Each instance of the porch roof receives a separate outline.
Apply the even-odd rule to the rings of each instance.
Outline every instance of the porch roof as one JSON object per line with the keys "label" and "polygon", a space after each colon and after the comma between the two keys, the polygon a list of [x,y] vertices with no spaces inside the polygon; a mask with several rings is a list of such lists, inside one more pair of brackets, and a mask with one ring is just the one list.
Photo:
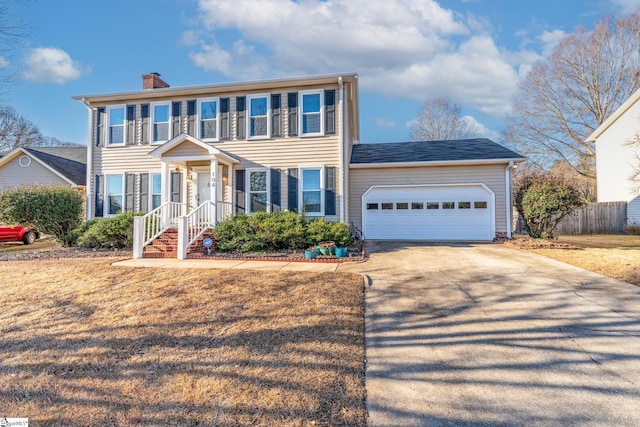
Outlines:
{"label": "porch roof", "polygon": [[[235,164],[239,163],[239,160],[227,153],[213,146],[185,133],[182,133],[158,147],[149,153],[150,156],[158,158],[164,158],[167,153],[179,146],[186,143],[195,145],[205,151],[204,158],[216,158],[226,164]],[[169,156],[170,159],[175,160],[191,160],[195,157],[191,155],[186,155],[184,156]],[[197,156],[200,160],[203,156]]]}

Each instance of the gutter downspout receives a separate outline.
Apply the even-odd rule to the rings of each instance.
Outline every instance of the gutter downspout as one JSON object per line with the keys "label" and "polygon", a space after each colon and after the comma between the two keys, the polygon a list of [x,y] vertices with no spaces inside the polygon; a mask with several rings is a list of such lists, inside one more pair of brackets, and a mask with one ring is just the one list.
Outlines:
{"label": "gutter downspout", "polygon": [[512,199],[512,188],[511,171],[516,167],[513,161],[510,161],[508,165],[505,170],[506,199],[507,228],[506,234],[508,239],[512,239],[512,224],[513,220]]}
{"label": "gutter downspout", "polygon": [[89,102],[83,96],[82,103],[88,108],[87,153],[86,185],[85,194],[85,208],[86,206],[85,217],[86,222],[87,221],[94,218],[91,217],[92,207],[92,199],[91,194],[93,194],[91,185],[93,173],[92,163],[93,145],[91,140],[92,130],[92,108]]}
{"label": "gutter downspout", "polygon": [[345,209],[345,199],[347,191],[345,186],[346,182],[345,176],[344,141],[344,123],[345,119],[344,112],[344,88],[342,75],[338,77],[339,95],[339,107],[340,115],[339,138],[339,152],[340,162],[339,166],[340,182],[340,188],[341,192],[340,199],[340,221],[345,222],[347,221]]}

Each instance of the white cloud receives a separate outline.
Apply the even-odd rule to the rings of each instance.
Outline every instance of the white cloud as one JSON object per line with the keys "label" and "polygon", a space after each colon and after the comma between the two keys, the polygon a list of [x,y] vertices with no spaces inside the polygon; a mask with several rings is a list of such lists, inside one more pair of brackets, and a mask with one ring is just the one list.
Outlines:
{"label": "white cloud", "polygon": [[376,118],[375,120],[376,126],[386,128],[396,127],[396,122],[394,121],[383,118]]}
{"label": "white cloud", "polygon": [[484,137],[496,141],[500,139],[501,137],[500,133],[494,131],[488,128],[483,124],[479,122],[472,116],[467,115],[462,118],[468,126],[472,134],[479,137]]}
{"label": "white cloud", "polygon": [[82,66],[77,62],[71,59],[70,55],[63,50],[51,47],[34,48],[26,56],[24,61],[27,68],[23,75],[26,80],[34,82],[62,84],[70,80],[77,80],[84,72]]}
{"label": "white cloud", "polygon": [[615,8],[619,10],[623,14],[629,14],[634,12],[640,8],[640,0],[611,0],[611,2]]}
{"label": "white cloud", "polygon": [[8,67],[9,63],[9,61],[1,55],[0,56],[0,69],[2,69]]}
{"label": "white cloud", "polygon": [[557,29],[553,31],[545,31],[537,37],[543,44],[543,56],[549,55],[562,39],[563,39],[568,35],[562,30]]}
{"label": "white cloud", "polygon": [[383,2],[371,2],[367,0],[235,0],[199,0],[199,6],[202,29],[197,32],[191,30],[183,35],[183,43],[194,46],[190,58],[195,64],[206,70],[218,72],[235,79],[248,79],[355,71],[361,74],[361,88],[420,100],[444,96],[458,104],[475,108],[485,113],[500,117],[508,111],[524,66],[540,56],[527,51],[511,52],[500,49],[486,31],[491,26],[488,21],[472,15],[462,16],[440,6],[436,0],[391,0]]}

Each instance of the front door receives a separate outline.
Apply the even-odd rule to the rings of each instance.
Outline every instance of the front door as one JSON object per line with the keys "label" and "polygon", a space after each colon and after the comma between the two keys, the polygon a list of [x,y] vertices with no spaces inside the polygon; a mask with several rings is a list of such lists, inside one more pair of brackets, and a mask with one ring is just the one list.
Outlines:
{"label": "front door", "polygon": [[197,182],[196,180],[197,189],[196,196],[197,194],[196,207],[207,201],[211,199],[211,190],[210,188],[211,184],[211,180],[208,171],[203,171],[197,173]]}

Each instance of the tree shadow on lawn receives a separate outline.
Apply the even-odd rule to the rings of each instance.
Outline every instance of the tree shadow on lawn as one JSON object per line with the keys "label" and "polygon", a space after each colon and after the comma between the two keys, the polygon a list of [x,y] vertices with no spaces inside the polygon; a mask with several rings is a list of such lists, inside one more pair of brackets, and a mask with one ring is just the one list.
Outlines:
{"label": "tree shadow on lawn", "polygon": [[[151,272],[146,288],[133,292],[129,299],[108,307],[103,301],[112,295],[96,296],[96,303],[80,297],[77,289],[42,289],[51,293],[42,305],[21,295],[21,304],[31,304],[30,311],[15,305],[9,308],[11,325],[3,328],[0,338],[0,398],[3,414],[30,418],[34,425],[290,425],[299,425],[314,422],[318,425],[365,425],[364,390],[363,292],[361,277],[354,275],[308,274],[287,278],[283,275],[247,273],[240,283],[248,288],[236,295],[231,285],[222,285],[224,273],[210,271],[207,279],[196,279],[196,272],[183,272],[186,277],[170,285],[153,286],[153,279],[162,272]],[[108,289],[126,289],[128,270],[119,267],[124,277]]]}

